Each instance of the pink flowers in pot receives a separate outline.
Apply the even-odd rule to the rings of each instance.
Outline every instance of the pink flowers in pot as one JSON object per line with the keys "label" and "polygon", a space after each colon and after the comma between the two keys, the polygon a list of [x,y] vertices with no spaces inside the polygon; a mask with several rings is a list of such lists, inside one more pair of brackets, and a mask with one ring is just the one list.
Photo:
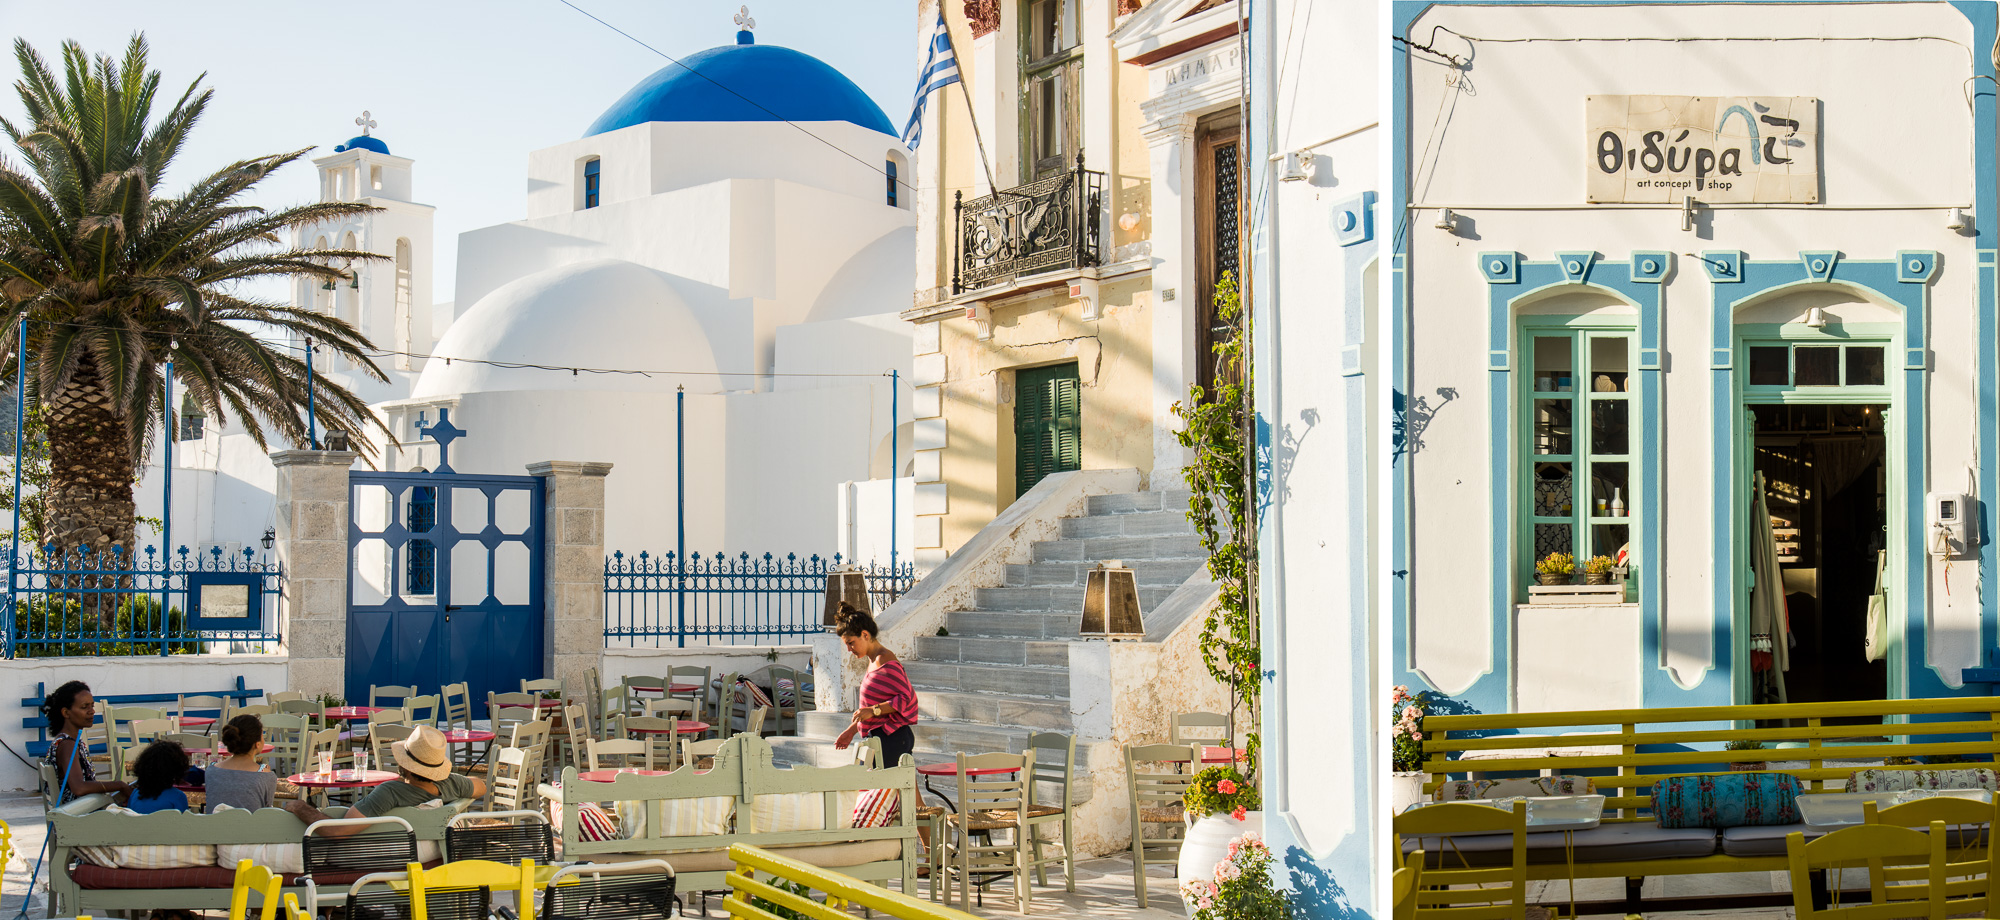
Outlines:
{"label": "pink flowers in pot", "polygon": [[1227,814],[1239,821],[1244,819],[1247,812],[1261,808],[1261,798],[1257,787],[1233,765],[1219,765],[1206,768],[1197,773],[1183,795],[1183,805],[1192,817],[1203,818],[1212,815]]}
{"label": "pink flowers in pot", "polygon": [[1405,686],[1399,685],[1392,688],[1391,699],[1392,708],[1391,741],[1393,769],[1399,772],[1419,771],[1425,758],[1422,745],[1425,736],[1421,728],[1422,719],[1428,710],[1430,703],[1428,691],[1411,694]]}
{"label": "pink flowers in pot", "polygon": [[1193,920],[1286,920],[1292,916],[1289,893],[1278,888],[1271,871],[1273,859],[1270,849],[1256,833],[1246,833],[1229,841],[1225,858],[1216,864],[1212,879],[1187,879],[1181,883],[1182,895],[1194,906]]}

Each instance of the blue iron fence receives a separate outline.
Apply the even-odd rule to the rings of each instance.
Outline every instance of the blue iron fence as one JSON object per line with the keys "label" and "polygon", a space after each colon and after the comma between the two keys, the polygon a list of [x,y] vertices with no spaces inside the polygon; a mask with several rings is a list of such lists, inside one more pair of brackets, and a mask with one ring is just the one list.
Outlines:
{"label": "blue iron fence", "polygon": [[270,651],[278,643],[283,572],[280,562],[255,560],[251,549],[228,555],[218,546],[202,554],[181,546],[173,558],[164,558],[150,545],[140,557],[128,558],[119,546],[100,552],[84,548],[61,552],[53,546],[29,551],[14,561],[6,615],[0,622],[6,658],[194,654],[215,643],[228,643],[236,650]]}
{"label": "blue iron fence", "polygon": [[[629,558],[621,550],[605,560],[605,634],[607,646],[660,646],[667,640],[684,647],[691,638],[717,644],[755,644],[776,639],[801,638],[821,633],[826,576],[843,562],[838,553],[831,558],[763,555],[691,554],[683,567],[672,552],[657,557],[645,552]],[[914,564],[862,566],[874,610],[882,610],[910,589],[915,580]]]}

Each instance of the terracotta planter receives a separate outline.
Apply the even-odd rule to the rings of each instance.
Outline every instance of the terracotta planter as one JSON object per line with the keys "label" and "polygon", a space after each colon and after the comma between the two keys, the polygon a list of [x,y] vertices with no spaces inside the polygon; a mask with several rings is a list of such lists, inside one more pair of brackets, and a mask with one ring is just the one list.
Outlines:
{"label": "terracotta planter", "polygon": [[1546,586],[1569,585],[1573,580],[1573,575],[1568,573],[1538,573],[1537,577],[1540,584]]}
{"label": "terracotta planter", "polygon": [[[1227,814],[1214,814],[1198,819],[1190,819],[1179,853],[1177,878],[1182,883],[1192,880],[1213,881],[1215,867],[1227,856],[1229,842],[1247,833],[1263,834],[1263,812],[1246,812],[1246,820],[1238,821]],[[1191,917],[1195,910],[1192,899],[1184,897],[1186,911]]]}
{"label": "terracotta planter", "polygon": [[1584,580],[1584,584],[1589,585],[1605,585],[1609,584],[1610,578],[1610,573],[1585,573]]}

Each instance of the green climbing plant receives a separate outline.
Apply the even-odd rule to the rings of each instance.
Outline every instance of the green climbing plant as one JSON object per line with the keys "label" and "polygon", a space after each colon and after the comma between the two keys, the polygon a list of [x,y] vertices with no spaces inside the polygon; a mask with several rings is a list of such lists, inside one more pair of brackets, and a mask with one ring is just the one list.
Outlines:
{"label": "green climbing plant", "polygon": [[[1245,733],[1249,773],[1255,775],[1259,746],[1258,718],[1261,683],[1261,653],[1250,602],[1250,572],[1255,539],[1248,526],[1246,505],[1252,487],[1245,467],[1251,448],[1247,402],[1251,383],[1242,366],[1243,334],[1225,337],[1214,345],[1215,369],[1210,388],[1201,380],[1191,385],[1187,399],[1176,403],[1172,410],[1182,424],[1176,440],[1191,452],[1183,476],[1192,494],[1188,515],[1207,555],[1207,567],[1219,590],[1218,601],[1206,617],[1198,645],[1210,675],[1231,689],[1233,698],[1248,710],[1251,729]],[[1218,318],[1235,328],[1242,319],[1242,299],[1234,273],[1224,273],[1216,286],[1214,302]]]}

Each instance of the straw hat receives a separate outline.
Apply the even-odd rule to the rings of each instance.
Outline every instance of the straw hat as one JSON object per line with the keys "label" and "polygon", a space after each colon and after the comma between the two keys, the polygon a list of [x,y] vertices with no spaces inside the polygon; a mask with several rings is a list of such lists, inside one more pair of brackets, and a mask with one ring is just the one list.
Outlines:
{"label": "straw hat", "polygon": [[410,773],[427,780],[435,781],[440,780],[451,773],[449,750],[443,735],[437,729],[427,726],[419,726],[411,736],[404,740],[393,742],[391,746],[392,755],[398,764]]}

